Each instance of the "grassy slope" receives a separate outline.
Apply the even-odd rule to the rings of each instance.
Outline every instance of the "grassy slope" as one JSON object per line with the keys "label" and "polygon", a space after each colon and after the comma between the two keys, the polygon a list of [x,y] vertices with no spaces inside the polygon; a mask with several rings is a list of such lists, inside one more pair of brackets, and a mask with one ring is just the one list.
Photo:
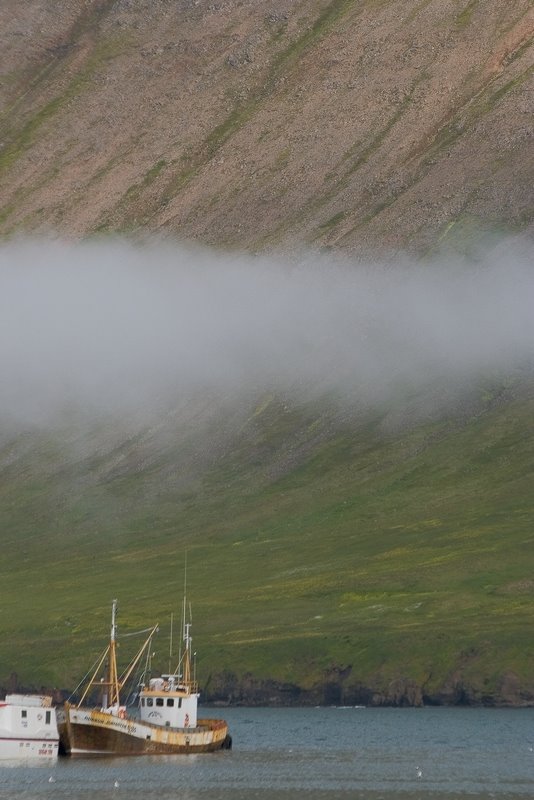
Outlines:
{"label": "grassy slope", "polygon": [[[386,435],[378,413],[342,421],[315,407],[289,407],[269,397],[223,448],[191,469],[195,440],[174,429],[164,446],[149,433],[126,444],[84,454],[44,438],[27,450],[21,438],[1,451],[0,525],[4,533],[0,603],[0,683],[15,669],[23,681],[72,686],[87,669],[105,639],[110,599],[119,596],[123,629],[141,628],[159,618],[165,628],[171,611],[178,609],[185,547],[189,553],[189,573],[201,680],[224,670],[291,681],[308,688],[335,668],[353,667],[348,683],[362,682],[381,692],[393,677],[410,678],[436,693],[457,670],[481,695],[491,696],[507,669],[519,674],[523,688],[533,691],[531,623],[534,603],[532,466],[534,462],[534,439],[526,434],[534,408],[534,398],[523,392],[504,407],[487,402],[474,417],[434,422]],[[162,635],[157,660],[166,669],[166,645]]]}

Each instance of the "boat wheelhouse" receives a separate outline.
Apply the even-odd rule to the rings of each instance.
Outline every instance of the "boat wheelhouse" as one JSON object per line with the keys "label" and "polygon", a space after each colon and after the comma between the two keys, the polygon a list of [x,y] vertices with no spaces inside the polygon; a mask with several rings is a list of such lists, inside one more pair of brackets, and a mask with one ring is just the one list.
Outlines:
{"label": "boat wheelhouse", "polygon": [[199,696],[195,684],[187,685],[176,675],[165,674],[158,678],[149,680],[148,686],[142,688],[139,699],[140,721],[153,722],[158,725],[173,728],[194,728],[197,724],[197,705]]}

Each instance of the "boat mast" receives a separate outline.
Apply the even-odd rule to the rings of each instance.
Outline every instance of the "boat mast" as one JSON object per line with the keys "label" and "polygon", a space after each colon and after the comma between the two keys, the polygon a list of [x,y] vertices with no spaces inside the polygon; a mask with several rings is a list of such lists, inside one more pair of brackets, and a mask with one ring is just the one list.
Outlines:
{"label": "boat mast", "polygon": [[190,654],[191,646],[191,640],[190,631],[191,623],[185,622],[186,616],[186,599],[184,595],[184,627],[183,631],[184,651],[183,682],[185,687],[190,690],[191,688],[191,658]]}
{"label": "boat mast", "polygon": [[117,600],[114,598],[112,605],[112,613],[110,639],[109,656],[109,671],[108,675],[109,697],[109,706],[120,705],[120,691],[116,657],[116,622]]}
{"label": "boat mast", "polygon": [[[112,601],[112,611],[110,641],[99,661],[92,677],[87,684],[77,708],[82,706],[91,688],[96,685],[100,686],[102,690],[102,710],[113,709],[120,706],[120,692],[131,676],[145,651],[149,651],[150,645],[153,637],[158,630],[158,625],[137,633],[144,633],[148,632],[148,636],[136,655],[123,673],[119,675],[117,668],[117,657],[116,653],[117,641],[117,626],[116,622],[117,610],[117,600]],[[98,681],[97,676],[107,658],[106,679],[102,678]]]}
{"label": "boat mast", "polygon": [[[194,688],[191,678],[191,644],[192,640],[190,634],[191,622],[187,622],[187,551],[185,555],[184,578],[184,590],[182,606],[182,641],[180,647],[180,659],[176,672],[179,673],[179,669],[181,664],[183,669],[181,677],[181,684],[186,691],[191,692]],[[182,643],[184,648],[183,658],[182,656]]]}
{"label": "boat mast", "polygon": [[186,688],[189,688],[190,684],[190,668],[189,645],[190,638],[189,635],[189,625],[186,621],[187,607],[187,549],[185,553],[184,576],[184,588],[182,613],[183,627],[182,635],[184,646],[183,677],[183,683]]}
{"label": "boat mast", "polygon": [[173,639],[173,621],[174,615],[171,611],[170,630],[169,655],[169,665],[168,669],[170,674],[172,661]]}

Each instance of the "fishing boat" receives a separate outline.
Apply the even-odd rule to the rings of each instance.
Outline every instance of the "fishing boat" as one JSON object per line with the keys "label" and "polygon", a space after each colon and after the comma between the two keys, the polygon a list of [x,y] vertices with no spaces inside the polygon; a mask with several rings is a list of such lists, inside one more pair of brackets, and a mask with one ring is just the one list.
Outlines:
{"label": "fishing boat", "polygon": [[[190,622],[186,622],[186,601],[184,596],[182,620],[182,640],[183,646],[178,665],[174,671],[142,682],[138,692],[138,706],[132,709],[121,703],[121,692],[144,655],[150,655],[152,638],[158,630],[157,625],[150,629],[146,640],[136,656],[121,676],[118,672],[116,653],[117,628],[116,623],[117,600],[113,600],[110,641],[78,704],[65,703],[57,712],[61,754],[73,756],[101,755],[182,754],[197,753],[231,748],[227,722],[221,719],[203,719],[196,717],[199,694],[196,680],[192,673]],[[102,700],[100,706],[91,708],[84,704],[89,693],[96,685],[100,688]],[[105,677],[98,678],[106,661],[107,667]]]}
{"label": "fishing boat", "polygon": [[0,759],[5,760],[36,759],[56,759],[58,754],[58,743],[59,739],[55,711],[52,707],[52,698],[44,695],[7,694],[4,700],[0,702]]}

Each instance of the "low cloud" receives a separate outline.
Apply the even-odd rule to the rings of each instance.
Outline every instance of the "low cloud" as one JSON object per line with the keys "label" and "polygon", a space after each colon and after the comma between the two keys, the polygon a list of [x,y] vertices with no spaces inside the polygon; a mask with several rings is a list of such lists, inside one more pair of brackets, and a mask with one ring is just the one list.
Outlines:
{"label": "low cloud", "polygon": [[327,257],[302,256],[300,260],[229,255],[176,245],[149,243],[141,245],[121,240],[81,243],[10,241],[0,246],[0,421],[11,424],[48,423],[71,411],[136,414],[179,405],[200,392],[234,396],[272,390],[301,397],[325,393],[351,403],[383,403],[401,389],[414,393],[435,381],[461,387],[490,373],[530,368],[534,360],[534,271],[526,243],[510,239],[469,263],[444,259],[417,265],[402,259],[388,263],[355,263]]}

